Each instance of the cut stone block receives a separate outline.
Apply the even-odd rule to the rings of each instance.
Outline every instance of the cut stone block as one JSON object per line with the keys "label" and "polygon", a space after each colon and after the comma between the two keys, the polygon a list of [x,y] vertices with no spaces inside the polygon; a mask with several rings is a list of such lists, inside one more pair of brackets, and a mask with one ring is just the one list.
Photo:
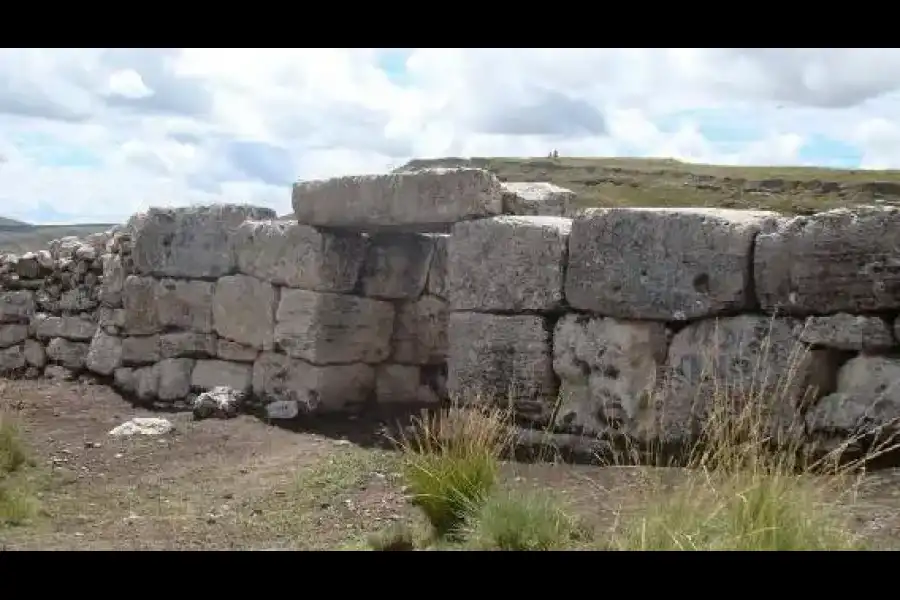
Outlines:
{"label": "cut stone block", "polygon": [[554,369],[560,380],[560,404],[557,417],[558,426],[570,433],[609,434],[621,433],[631,435],[640,428],[640,418],[645,414],[666,359],[668,342],[666,326],[662,323],[618,321],[610,318],[592,318],[580,315],[567,315],[557,323],[554,335]]}
{"label": "cut stone block", "polygon": [[26,290],[12,291],[0,292],[0,323],[28,322],[35,312],[35,307],[34,292]]}
{"label": "cut stone block", "polygon": [[568,238],[572,223],[570,219],[555,217],[526,217],[503,216],[460,223],[454,226],[448,248],[448,285],[452,310],[498,311],[554,310],[562,306],[565,266]]}
{"label": "cut stone block", "polygon": [[38,313],[32,321],[32,326],[35,336],[40,339],[48,339],[56,337],[60,337],[76,341],[90,341],[98,327],[96,323],[85,318],[70,316],[54,316]]}
{"label": "cut stone block", "polygon": [[449,322],[448,393],[462,403],[480,402],[496,404],[505,407],[511,403],[519,414],[540,420],[548,417],[556,400],[557,386],[552,368],[551,347],[551,335],[547,321],[539,316],[509,316],[475,313],[450,313]]}
{"label": "cut stone block", "polygon": [[[671,376],[656,399],[656,426],[660,428],[655,434],[660,439],[683,438],[696,431],[712,407],[736,412],[752,400],[758,410],[768,410],[772,436],[780,436],[801,425],[795,421],[805,407],[833,390],[840,354],[826,349],[806,351],[797,339],[803,326],[797,320],[755,315],[741,315],[692,323],[674,335],[669,348],[666,367]],[[729,406],[722,405],[723,400],[733,404]]]}
{"label": "cut stone block", "polygon": [[161,358],[160,343],[160,336],[155,334],[148,336],[132,336],[122,339],[122,363],[129,366],[157,363]]}
{"label": "cut stone block", "polygon": [[221,386],[231,388],[237,391],[249,391],[252,386],[252,365],[217,360],[197,360],[192,373],[191,382],[192,388],[208,390]]}
{"label": "cut stone block", "polygon": [[238,362],[254,362],[259,354],[258,349],[236,343],[230,340],[218,339],[216,346],[216,355],[222,360]]}
{"label": "cut stone block", "polygon": [[194,367],[194,360],[187,358],[169,358],[161,361],[155,366],[158,371],[158,385],[157,396],[160,400],[167,401],[181,400],[187,397],[191,390],[192,374]]}
{"label": "cut stone block", "polygon": [[169,209],[153,208],[131,220],[133,245],[132,256],[135,270],[141,274],[169,277],[200,278],[217,278],[231,273],[236,268],[231,236],[235,229],[246,220],[261,220],[277,218],[275,212],[266,208],[226,204]]}
{"label": "cut stone block", "polygon": [[253,367],[253,390],[255,395],[267,404],[276,403],[274,413],[281,418],[288,418],[292,415],[312,413],[341,411],[364,404],[372,398],[375,388],[375,372],[372,367],[364,364],[321,366],[310,365],[305,361],[270,352],[262,352]]}
{"label": "cut stone block", "polygon": [[156,289],[156,302],[159,324],[163,327],[177,328],[204,333],[209,333],[213,331],[213,321],[212,306],[215,287],[215,283],[203,281],[177,280],[166,278],[160,281]]}
{"label": "cut stone block", "polygon": [[17,345],[8,348],[0,349],[0,373],[7,373],[15,371],[25,367],[26,363],[26,359],[21,345]]}
{"label": "cut stone block", "polygon": [[89,350],[89,344],[85,343],[74,342],[61,338],[54,338],[48,343],[46,351],[49,359],[54,362],[59,364],[68,369],[79,370],[85,366],[85,360]]}
{"label": "cut stone block", "polygon": [[298,222],[310,225],[371,231],[383,229],[403,229],[415,231],[441,231],[451,224],[462,220],[498,214],[502,211],[501,184],[494,175],[482,169],[427,169],[422,171],[375,175],[351,176],[325,180],[298,182],[293,186],[292,203]]}
{"label": "cut stone block", "polygon": [[390,343],[394,319],[394,306],[388,302],[346,295],[313,292],[304,290],[283,289],[276,316],[275,343],[288,355],[318,365],[355,363],[379,363],[390,355]]}
{"label": "cut stone block", "polygon": [[193,332],[176,332],[161,335],[159,339],[159,349],[161,358],[165,359],[174,358],[204,358],[216,356],[217,339],[215,335]]}
{"label": "cut stone block", "polygon": [[553,216],[566,217],[571,215],[572,207],[576,194],[570,190],[560,187],[548,182],[505,182],[501,184],[503,189],[503,210],[504,214],[527,216]]}
{"label": "cut stone block", "polygon": [[799,315],[843,312],[858,313],[900,309],[900,209],[893,207],[861,207],[849,209],[840,209],[792,219],[773,232],[760,235],[757,240],[754,262],[756,293],[763,310]]}
{"label": "cut stone block", "polygon": [[424,234],[380,234],[372,237],[369,247],[362,275],[362,288],[365,295],[373,298],[410,300],[418,298],[424,291],[433,257],[434,241],[432,237]]}
{"label": "cut stone block", "polygon": [[103,257],[103,279],[99,291],[98,298],[103,305],[108,307],[115,308],[121,306],[122,296],[125,280],[128,274],[123,263],[121,255],[116,254],[108,254]]}
{"label": "cut stone block", "polygon": [[808,344],[850,351],[859,351],[863,350],[871,352],[885,351],[891,349],[895,344],[894,336],[887,322],[882,317],[854,315],[840,313],[835,315],[823,316],[814,316],[807,318],[804,328],[800,336],[800,340]]}
{"label": "cut stone block", "polygon": [[446,302],[434,296],[423,296],[420,300],[401,304],[397,308],[397,313],[392,343],[393,348],[392,361],[400,364],[419,365],[441,364],[447,361],[447,326],[448,310]]}
{"label": "cut stone block", "polygon": [[5,348],[19,344],[29,337],[29,326],[24,324],[10,324],[6,325],[0,325],[0,349]]}
{"label": "cut stone block", "polygon": [[41,343],[33,339],[27,339],[23,345],[23,350],[27,364],[27,365],[39,368],[43,368],[46,364],[46,360],[47,360],[45,348]]}
{"label": "cut stone block", "polygon": [[326,232],[309,226],[287,221],[247,221],[238,228],[234,238],[238,268],[243,273],[274,284],[295,288],[326,292],[351,292],[356,285],[366,253],[367,240],[358,233]]}
{"label": "cut stone block", "polygon": [[413,404],[423,403],[423,398],[426,398],[420,390],[420,368],[416,366],[389,364],[384,364],[376,367],[376,396],[378,404],[382,405]]}
{"label": "cut stone block", "polygon": [[859,356],[850,360],[840,368],[835,392],[823,398],[806,414],[809,429],[814,432],[844,435],[863,435],[884,427],[889,432],[896,432],[900,421],[900,359],[876,356]]}
{"label": "cut stone block", "polygon": [[87,369],[95,373],[106,376],[112,375],[116,369],[122,366],[122,358],[123,352],[121,339],[106,333],[102,330],[97,330],[89,348],[85,363]]}
{"label": "cut stone block", "polygon": [[277,298],[276,290],[272,285],[250,276],[241,275],[223,277],[217,281],[213,302],[214,327],[219,336],[254,348],[271,349]]}
{"label": "cut stone block", "polygon": [[151,277],[141,277],[133,275],[126,278],[123,290],[124,322],[124,329],[126,333],[133,335],[147,335],[157,333],[161,328],[158,317],[157,302],[159,282]]}
{"label": "cut stone block", "polygon": [[771,229],[777,222],[777,214],[765,212],[696,208],[625,208],[589,210],[574,220],[569,246],[569,259],[565,290],[567,302],[574,308],[623,319],[682,321],[752,308],[755,304],[751,267],[754,240],[759,231]]}

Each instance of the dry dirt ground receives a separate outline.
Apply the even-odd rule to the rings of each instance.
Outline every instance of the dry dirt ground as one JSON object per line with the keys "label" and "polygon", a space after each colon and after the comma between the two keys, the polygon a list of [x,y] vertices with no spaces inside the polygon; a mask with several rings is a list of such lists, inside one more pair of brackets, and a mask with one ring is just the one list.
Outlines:
{"label": "dry dirt ground", "polygon": [[[189,413],[153,413],[133,407],[107,387],[92,384],[0,380],[3,402],[12,406],[35,463],[27,473],[41,504],[40,515],[27,525],[0,526],[0,549],[364,549],[367,538],[397,522],[417,524],[418,513],[405,500],[394,453],[371,444],[379,435],[377,421],[360,421],[323,433],[288,431],[246,416],[230,420],[193,421]],[[558,492],[574,509],[600,527],[612,526],[621,510],[631,508],[642,478],[640,469],[538,464],[509,464],[506,476],[508,486],[538,486]],[[858,527],[890,543],[900,530],[900,475],[895,471],[883,471],[873,477],[860,504],[853,509]],[[163,416],[175,423],[175,431],[162,437],[111,438],[108,431],[134,416]]]}

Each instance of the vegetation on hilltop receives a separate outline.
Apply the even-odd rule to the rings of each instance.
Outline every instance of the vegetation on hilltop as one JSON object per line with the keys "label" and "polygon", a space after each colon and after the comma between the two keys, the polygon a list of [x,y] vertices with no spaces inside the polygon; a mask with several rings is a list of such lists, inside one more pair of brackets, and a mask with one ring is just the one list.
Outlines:
{"label": "vegetation on hilltop", "polygon": [[418,169],[445,166],[472,166],[491,170],[503,181],[521,181],[550,182],[577,192],[579,204],[585,207],[628,206],[662,207],[701,206],[726,208],[775,210],[787,214],[806,214],[843,206],[867,204],[900,204],[900,171],[843,170],[815,167],[755,167],[694,164],[671,159],[617,158],[503,158],[451,158],[413,160],[397,170]]}

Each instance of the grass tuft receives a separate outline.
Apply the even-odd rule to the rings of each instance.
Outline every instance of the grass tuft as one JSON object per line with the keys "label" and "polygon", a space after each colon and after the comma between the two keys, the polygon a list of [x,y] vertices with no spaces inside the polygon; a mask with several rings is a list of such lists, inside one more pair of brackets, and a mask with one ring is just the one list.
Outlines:
{"label": "grass tuft", "polygon": [[403,454],[401,470],[410,492],[412,503],[422,510],[439,537],[452,534],[461,527],[472,510],[485,502],[492,491],[499,473],[501,456],[511,441],[508,411],[483,406],[468,408],[455,405],[445,410],[434,413],[425,412],[413,421],[413,433],[403,435],[397,443]]}
{"label": "grass tuft", "polygon": [[5,411],[0,410],[0,525],[15,526],[24,524],[34,517],[38,511],[38,503],[28,487],[27,482],[22,472],[29,463],[28,454],[15,423]]}

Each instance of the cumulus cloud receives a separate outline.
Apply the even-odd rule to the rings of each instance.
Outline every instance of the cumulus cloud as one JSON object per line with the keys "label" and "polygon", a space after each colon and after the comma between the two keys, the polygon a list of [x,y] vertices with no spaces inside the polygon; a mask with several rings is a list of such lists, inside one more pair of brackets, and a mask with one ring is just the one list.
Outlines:
{"label": "cumulus cloud", "polygon": [[564,155],[664,156],[693,161],[733,164],[805,164],[873,168],[900,168],[900,49],[166,49],[0,49],[0,214],[35,221],[120,221],[143,207],[224,201],[253,202],[288,212],[292,180],[388,170],[413,157],[499,155],[542,156],[554,148]]}

